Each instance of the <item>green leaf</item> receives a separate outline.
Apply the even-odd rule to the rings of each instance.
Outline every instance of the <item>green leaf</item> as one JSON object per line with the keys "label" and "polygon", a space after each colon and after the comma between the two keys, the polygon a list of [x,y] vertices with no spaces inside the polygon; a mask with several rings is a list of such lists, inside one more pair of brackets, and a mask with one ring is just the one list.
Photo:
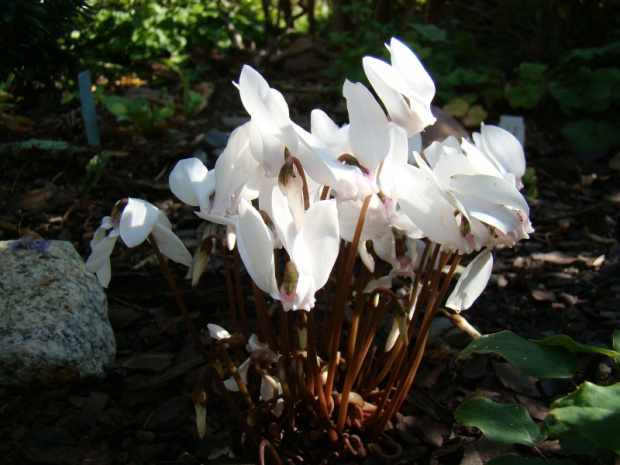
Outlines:
{"label": "green leaf", "polygon": [[620,139],[618,125],[606,120],[602,120],[582,119],[568,124],[562,131],[563,135],[571,142],[582,157],[586,159],[597,159],[607,154],[610,147]]}
{"label": "green leaf", "polygon": [[505,90],[505,95],[508,102],[512,108],[533,108],[538,104],[544,93],[544,89],[541,82],[521,81],[512,86],[507,87]]}
{"label": "green leaf", "polygon": [[594,353],[614,357],[620,355],[618,351],[608,349],[602,346],[596,346],[583,344],[573,340],[573,339],[566,335],[556,335],[542,340],[532,340],[537,344],[549,346],[560,346],[564,347],[572,352],[579,352]]}
{"label": "green leaf", "polygon": [[527,374],[539,378],[570,378],[579,366],[578,360],[565,347],[540,345],[525,339],[509,331],[503,331],[483,336],[474,340],[459,354],[458,359],[474,353],[496,353]]}
{"label": "green leaf", "polygon": [[551,435],[562,436],[582,436],[596,444],[620,455],[620,444],[618,440],[620,436],[620,382],[610,386],[599,386],[585,381],[575,392],[553,402],[549,414],[543,423],[543,429]]}
{"label": "green leaf", "polygon": [[415,30],[421,37],[427,40],[432,43],[441,42],[447,42],[447,32],[443,29],[441,29],[436,26],[429,24],[409,23],[408,26]]}
{"label": "green leaf", "polygon": [[[613,347],[616,351],[620,352],[620,330],[616,330],[613,334]],[[620,356],[616,356],[615,359],[616,364],[620,365]]]}
{"label": "green leaf", "polygon": [[576,436],[570,437],[563,437],[559,440],[563,456],[564,455],[585,455],[594,457],[600,460],[603,465],[614,465],[614,454],[597,445],[591,441],[584,437]]}
{"label": "green leaf", "polygon": [[502,444],[521,444],[533,447],[539,442],[545,439],[538,426],[531,418],[525,408],[520,405],[508,405],[496,403],[486,398],[474,398],[465,402],[456,409],[455,414],[456,421],[463,425],[477,427],[492,441]]}
{"label": "green leaf", "polygon": [[128,113],[129,104],[130,104],[128,100],[122,97],[118,96],[110,96],[103,99],[103,103],[110,112],[116,116],[124,116]]}
{"label": "green leaf", "polygon": [[[538,457],[532,458],[526,458],[519,455],[515,453],[510,453],[499,456],[487,461],[485,465],[520,465],[524,464],[531,465],[547,465],[550,463],[543,459]],[[553,464],[556,465],[576,465],[572,461],[565,459],[564,460],[554,461]]]}
{"label": "green leaf", "polygon": [[30,139],[19,143],[18,148],[20,150],[28,150],[51,151],[64,151],[68,150],[71,146],[68,142],[60,140],[54,141],[56,140],[34,139]]}

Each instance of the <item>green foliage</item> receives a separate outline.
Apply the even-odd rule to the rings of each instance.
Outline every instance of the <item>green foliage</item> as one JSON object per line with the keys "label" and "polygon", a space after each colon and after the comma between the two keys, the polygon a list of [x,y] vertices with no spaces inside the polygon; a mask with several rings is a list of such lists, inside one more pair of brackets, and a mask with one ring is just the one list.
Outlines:
{"label": "green foliage", "polygon": [[369,5],[363,2],[355,2],[351,4],[342,6],[343,13],[348,17],[349,29],[356,30],[355,34],[351,34],[350,30],[342,31],[328,29],[328,36],[334,50],[338,51],[338,56],[332,62],[331,66],[324,71],[325,75],[331,78],[338,78],[338,83],[344,77],[354,82],[366,80],[361,63],[362,57],[366,55],[379,55],[386,52],[381,44],[387,42],[394,33],[393,23],[384,24],[374,19],[372,10]]}
{"label": "green foliage", "polygon": [[[614,455],[620,457],[620,383],[608,386],[601,386],[585,382],[573,392],[554,401],[551,405],[548,415],[540,425],[533,421],[522,406],[501,404],[482,398],[469,399],[456,409],[455,420],[464,425],[477,427],[492,441],[502,444],[521,444],[533,447],[539,442],[549,437],[559,438],[564,455],[590,455],[609,465],[614,463]],[[557,353],[539,349],[560,349],[567,354],[574,352],[585,352],[609,357],[613,360],[619,357],[620,331],[616,331],[613,336],[615,351],[604,347],[582,344],[563,334],[536,341],[528,341],[506,331],[488,336],[480,343],[484,336],[474,341],[461,353],[460,357],[473,352],[484,353],[497,353],[511,362],[517,360],[516,366],[529,374],[542,371],[542,377],[551,377],[543,371],[551,369],[558,362]],[[537,463],[535,459],[526,461],[513,453],[491,460],[492,465],[509,465],[523,462]],[[536,357],[536,361],[544,370],[532,370],[532,366],[523,366],[522,359]],[[521,355],[514,352],[519,342]]]}
{"label": "green foliage", "polygon": [[[532,458],[525,458],[515,453],[510,453],[492,459],[485,463],[488,465],[548,465],[549,461],[538,457]],[[552,463],[555,465],[576,465],[572,461],[564,459],[565,460],[553,461]]]}
{"label": "green foliage", "polygon": [[168,102],[163,106],[155,107],[146,99],[142,97],[137,97],[131,100],[118,96],[110,96],[103,99],[104,104],[108,110],[122,121],[127,121],[134,124],[144,133],[148,134],[153,132],[157,125],[169,118],[174,114],[174,103]]}
{"label": "green foliage", "polygon": [[497,403],[485,398],[473,398],[460,405],[455,412],[455,418],[458,423],[467,426],[476,426],[491,440],[500,444],[512,444],[517,443],[532,447],[545,438],[537,424],[533,421],[524,407],[520,405],[507,405]]}
{"label": "green foliage", "polygon": [[522,181],[525,187],[524,194],[529,203],[530,202],[538,197],[538,190],[537,185],[535,168],[530,166],[526,168],[525,172],[522,178]]}
{"label": "green foliage", "polygon": [[562,346],[572,352],[581,352],[597,354],[613,357],[620,355],[617,351],[609,349],[601,345],[595,345],[597,346],[583,344],[573,340],[573,339],[566,335],[555,335],[542,340],[534,340],[534,342],[540,345],[553,346]]}
{"label": "green foliage", "polygon": [[204,97],[190,88],[190,81],[187,73],[185,72],[176,64],[172,60],[164,59],[163,63],[175,72],[177,73],[182,84],[183,91],[182,95],[183,105],[183,113],[186,118],[194,115],[204,106]]}
{"label": "green foliage", "polygon": [[[0,0],[0,50],[2,50],[2,60],[0,60],[0,80],[5,80],[11,72],[21,76],[39,77],[39,73],[49,71],[52,67],[63,69],[63,61],[59,62],[60,42],[75,26],[78,17],[89,17],[90,9],[86,2],[78,0],[58,0],[52,1],[30,0]],[[55,63],[51,63],[53,56]],[[65,61],[70,58],[65,56]]]}
{"label": "green foliage", "polygon": [[81,187],[81,192],[87,192],[97,185],[103,173],[104,169],[111,157],[111,153],[107,152],[103,152],[94,156],[93,156],[86,167],[86,174],[82,180]]}
{"label": "green foliage", "polygon": [[198,47],[208,51],[212,49],[229,50],[234,46],[228,26],[232,27],[243,37],[258,41],[263,35],[260,2],[231,2],[225,10],[216,1],[196,2],[189,0],[118,0],[108,1],[98,0],[93,3],[99,10],[92,25],[74,31],[71,49],[97,62],[127,65],[136,60],[151,59],[155,60],[186,54],[190,47]]}
{"label": "green foliage", "polygon": [[9,91],[15,76],[11,72],[3,82],[0,82],[0,115],[5,111],[13,108],[15,99],[14,95]]}
{"label": "green foliage", "polygon": [[545,419],[542,425],[542,429],[548,436],[565,437],[571,437],[575,436],[584,437],[591,442],[605,449],[611,450],[620,456],[620,409],[620,383],[605,387],[586,382],[574,392],[553,402],[549,414]]}
{"label": "green foliage", "polygon": [[517,71],[518,80],[515,85],[505,87],[505,95],[508,102],[512,108],[534,108],[540,101],[544,94],[544,85],[543,80],[547,65],[538,63],[533,63],[523,62],[518,66]]}
{"label": "green foliage", "polygon": [[496,353],[529,375],[539,378],[570,378],[579,365],[577,360],[567,348],[560,346],[550,346],[527,340],[509,331],[503,331],[483,336],[474,340],[459,354],[459,358],[475,353]]}

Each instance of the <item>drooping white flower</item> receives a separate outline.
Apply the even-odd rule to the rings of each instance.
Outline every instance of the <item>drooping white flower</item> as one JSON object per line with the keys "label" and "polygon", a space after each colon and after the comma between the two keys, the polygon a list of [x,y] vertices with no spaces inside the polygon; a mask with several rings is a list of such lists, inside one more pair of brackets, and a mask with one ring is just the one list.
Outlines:
{"label": "drooping white flower", "polygon": [[302,226],[296,225],[286,198],[279,188],[274,187],[272,193],[273,222],[278,236],[290,259],[285,271],[285,275],[282,286],[278,288],[276,279],[273,253],[274,237],[258,212],[247,201],[242,201],[239,208],[239,220],[237,228],[237,241],[239,252],[248,272],[258,287],[271,295],[274,299],[281,300],[284,310],[308,310],[314,307],[316,292],[325,285],[338,254],[339,244],[338,214],[335,200],[327,200],[314,203],[306,212]]}
{"label": "drooping white flower", "polygon": [[383,102],[392,120],[407,131],[408,137],[420,132],[426,127],[434,123],[435,119],[431,111],[430,105],[435,93],[435,84],[415,54],[404,44],[395,38],[391,38],[390,46],[386,45],[391,55],[391,65],[374,57],[364,57],[363,64],[366,75],[379,97]]}
{"label": "drooping white flower", "polygon": [[90,272],[94,272],[103,286],[107,287],[111,277],[110,255],[119,236],[128,247],[134,247],[145,241],[152,234],[161,252],[172,260],[187,266],[191,265],[192,259],[190,254],[181,241],[172,231],[171,224],[167,218],[156,206],[139,199],[130,198],[117,203],[112,216],[104,217],[91,242],[92,251],[86,263],[86,269]]}

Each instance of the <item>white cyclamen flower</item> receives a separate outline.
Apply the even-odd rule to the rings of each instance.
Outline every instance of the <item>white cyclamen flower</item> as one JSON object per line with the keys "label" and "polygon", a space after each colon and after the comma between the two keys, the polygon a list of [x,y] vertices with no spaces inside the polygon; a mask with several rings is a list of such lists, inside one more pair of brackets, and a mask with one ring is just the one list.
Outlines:
{"label": "white cyclamen flower", "polygon": [[117,203],[112,215],[104,217],[90,244],[93,251],[86,262],[86,269],[96,274],[100,282],[104,287],[108,286],[111,276],[110,255],[119,236],[128,247],[134,247],[145,241],[152,234],[161,252],[172,260],[187,266],[191,265],[192,257],[181,241],[172,231],[171,224],[167,218],[156,206],[139,199],[130,198]]}
{"label": "white cyclamen flower", "polygon": [[426,126],[434,124],[435,118],[431,111],[430,105],[435,93],[435,86],[432,79],[414,53],[405,45],[393,37],[388,48],[391,55],[391,65],[373,57],[364,57],[363,66],[367,77],[379,97],[383,102],[392,120],[398,125],[404,128],[409,136],[421,132]]}
{"label": "white cyclamen flower", "polygon": [[275,263],[273,254],[274,240],[272,232],[265,224],[260,214],[249,202],[242,200],[239,209],[239,222],[237,228],[237,241],[239,252],[248,272],[257,286],[277,300],[281,300],[284,310],[309,310],[314,307],[316,292],[325,285],[337,257],[339,249],[339,241],[338,214],[335,200],[320,201],[315,203],[306,211],[303,223],[299,228],[295,223],[286,198],[279,188],[274,187],[272,194],[273,223],[278,235],[291,260],[287,265],[282,286],[278,288],[275,273]]}

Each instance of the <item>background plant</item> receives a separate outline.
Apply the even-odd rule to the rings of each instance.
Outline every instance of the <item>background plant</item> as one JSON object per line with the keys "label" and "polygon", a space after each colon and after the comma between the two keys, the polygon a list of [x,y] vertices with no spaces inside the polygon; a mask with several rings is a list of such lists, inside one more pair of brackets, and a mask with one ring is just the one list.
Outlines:
{"label": "background plant", "polygon": [[[614,457],[620,457],[620,448],[617,440],[620,434],[620,383],[607,386],[599,386],[585,381],[574,391],[554,400],[547,416],[541,424],[534,423],[524,406],[500,404],[484,398],[475,398],[468,400],[458,407],[455,413],[456,420],[463,425],[476,426],[492,441],[502,444],[520,444],[535,448],[537,444],[549,437],[559,438],[562,451],[565,455],[592,456],[604,464],[614,464]],[[619,374],[618,363],[620,356],[620,330],[613,333],[614,351],[597,345],[581,344],[564,335],[553,336],[542,340],[528,341],[507,330],[476,339],[461,352],[459,359],[475,353],[491,353],[498,354],[527,374],[539,378],[572,378],[580,363],[573,353],[585,352],[607,358]],[[513,454],[509,454],[492,459],[489,464],[497,465],[515,463],[537,463],[536,460],[526,460]]]}

